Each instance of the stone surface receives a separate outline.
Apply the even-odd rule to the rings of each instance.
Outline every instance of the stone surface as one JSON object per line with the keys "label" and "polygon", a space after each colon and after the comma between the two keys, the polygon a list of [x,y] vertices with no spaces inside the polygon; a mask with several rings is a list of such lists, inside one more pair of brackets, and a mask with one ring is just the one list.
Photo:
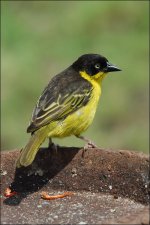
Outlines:
{"label": "stone surface", "polygon": [[[104,149],[87,149],[83,155],[83,150],[78,148],[66,148],[60,147],[57,152],[51,149],[42,148],[38,153],[36,158],[32,165],[26,168],[22,168],[15,170],[15,163],[20,151],[1,152],[1,159],[1,224],[21,224],[23,223],[30,224],[107,224],[138,224],[149,224],[148,208],[149,180],[149,159],[147,155],[140,153],[122,150],[115,151]],[[43,200],[40,195],[42,191],[46,191],[50,194],[58,194],[67,191],[75,192],[73,196],[62,199],[58,199],[50,201]],[[3,193],[7,187],[11,187],[11,189],[18,192],[18,194],[9,198],[4,197]]]}

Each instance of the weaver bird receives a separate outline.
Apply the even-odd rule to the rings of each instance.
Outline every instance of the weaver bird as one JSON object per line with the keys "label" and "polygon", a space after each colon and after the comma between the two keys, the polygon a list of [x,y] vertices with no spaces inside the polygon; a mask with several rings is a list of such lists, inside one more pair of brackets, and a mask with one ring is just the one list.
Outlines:
{"label": "weaver bird", "polygon": [[85,54],[80,57],[70,66],[65,70],[57,75],[53,77],[44,90],[39,99],[37,103],[33,112],[31,122],[28,128],[27,127],[27,132],[32,133],[29,141],[22,151],[17,162],[17,167],[26,166],[30,165],[33,161],[38,151],[40,146],[46,138],[50,138],[50,144],[53,137],[61,138],[73,135],[86,141],[91,147],[95,147],[94,146],[91,141],[85,138],[81,135],[89,126],[92,122],[94,117],[101,93],[101,84],[103,79],[109,72],[120,71],[120,69],[113,65],[104,57],[98,54]]}

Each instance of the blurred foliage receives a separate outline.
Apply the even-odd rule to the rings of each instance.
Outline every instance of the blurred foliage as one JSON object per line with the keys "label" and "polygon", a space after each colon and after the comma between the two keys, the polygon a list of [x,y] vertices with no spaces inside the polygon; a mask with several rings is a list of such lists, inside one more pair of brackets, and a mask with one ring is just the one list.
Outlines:
{"label": "blurred foliage", "polygon": [[[2,128],[2,150],[11,149],[24,147],[30,135],[25,133],[29,122],[33,108],[42,91],[52,76],[63,70],[81,55],[85,53],[99,53],[105,56],[113,63],[122,69],[122,72],[111,74],[104,80],[102,94],[100,102],[95,119],[92,125],[85,134],[101,147],[105,148],[137,150],[147,152],[148,150],[148,88],[148,57],[149,53],[148,44],[148,1],[1,1],[1,76],[1,89],[2,107],[1,112],[2,120],[1,124]],[[61,140],[56,139],[55,142],[61,145],[76,146],[82,146],[83,142],[73,137],[69,137]]]}

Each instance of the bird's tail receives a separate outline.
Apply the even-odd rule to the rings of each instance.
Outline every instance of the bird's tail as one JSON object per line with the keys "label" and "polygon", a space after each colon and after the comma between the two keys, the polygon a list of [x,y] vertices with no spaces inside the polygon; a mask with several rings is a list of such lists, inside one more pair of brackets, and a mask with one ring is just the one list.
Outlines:
{"label": "bird's tail", "polygon": [[23,149],[21,152],[21,153],[17,161],[16,166],[18,168],[22,166],[26,167],[32,163],[38,151],[41,144],[43,143],[47,136],[47,132],[45,128],[41,128],[32,135],[28,143]]}

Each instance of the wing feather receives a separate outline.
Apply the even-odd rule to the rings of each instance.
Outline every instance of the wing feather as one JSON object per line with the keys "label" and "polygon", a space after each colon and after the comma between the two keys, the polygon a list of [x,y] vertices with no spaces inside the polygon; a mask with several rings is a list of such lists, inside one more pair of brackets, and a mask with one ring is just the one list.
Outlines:
{"label": "wing feather", "polygon": [[71,82],[70,84],[65,86],[66,87],[59,88],[58,84],[57,86],[57,90],[55,85],[54,84],[53,86],[51,81],[49,84],[43,92],[37,103],[32,115],[32,119],[30,124],[27,130],[27,132],[33,132],[42,127],[54,121],[58,121],[66,118],[66,117],[85,105],[86,105],[89,100],[91,96],[92,86],[87,82],[81,80],[80,82],[78,81]]}

